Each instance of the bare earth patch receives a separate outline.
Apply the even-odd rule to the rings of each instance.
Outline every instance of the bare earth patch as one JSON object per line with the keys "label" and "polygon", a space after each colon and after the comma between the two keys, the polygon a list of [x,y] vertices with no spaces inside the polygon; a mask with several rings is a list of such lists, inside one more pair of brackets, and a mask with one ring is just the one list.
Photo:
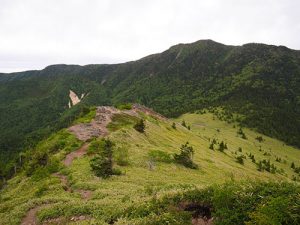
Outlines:
{"label": "bare earth patch", "polygon": [[33,208],[29,210],[26,216],[27,217],[24,217],[21,223],[21,225],[34,225],[38,224],[36,214],[42,207],[43,206],[39,206],[34,208]]}
{"label": "bare earth patch", "polygon": [[96,114],[95,118],[89,123],[85,123],[77,124],[73,126],[71,126],[68,130],[76,136],[79,140],[86,141],[92,138],[101,136],[103,137],[107,136],[109,132],[108,133],[107,125],[111,122],[113,115],[123,113],[133,116],[139,116],[139,112],[146,113],[144,114],[149,115],[157,118],[163,120],[167,120],[165,117],[148,108],[138,104],[133,104],[133,106],[131,110],[124,110],[122,111],[111,106],[103,106],[97,107]]}
{"label": "bare earth patch", "polygon": [[66,157],[63,162],[65,166],[70,166],[75,158],[79,158],[86,154],[88,147],[88,143],[85,143],[84,145],[75,151],[72,152],[67,155],[66,156]]}
{"label": "bare earth patch", "polygon": [[41,224],[38,221],[37,217],[36,215],[38,211],[50,205],[51,204],[42,204],[44,205],[40,205],[33,208],[28,211],[26,215],[22,220],[21,225],[36,225]]}

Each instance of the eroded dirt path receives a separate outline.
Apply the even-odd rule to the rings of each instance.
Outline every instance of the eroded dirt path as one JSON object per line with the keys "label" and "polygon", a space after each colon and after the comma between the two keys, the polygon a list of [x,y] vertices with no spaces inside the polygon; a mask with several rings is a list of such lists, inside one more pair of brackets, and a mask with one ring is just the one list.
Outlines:
{"label": "eroded dirt path", "polygon": [[37,206],[29,210],[26,215],[22,220],[21,225],[39,225],[38,220],[36,215],[38,211],[50,205],[48,204],[42,204],[44,205]]}
{"label": "eroded dirt path", "polygon": [[100,106],[102,107],[97,107],[96,114],[95,118],[89,123],[85,123],[77,124],[73,126],[71,126],[68,130],[76,136],[79,140],[86,141],[94,137],[97,137],[104,136],[108,135],[108,131],[107,126],[111,121],[113,115],[121,112],[121,111],[113,107],[107,106]]}
{"label": "eroded dirt path", "polygon": [[76,136],[79,140],[86,141],[94,137],[104,137],[108,135],[109,133],[107,127],[107,125],[111,122],[112,118],[115,114],[120,114],[122,113],[138,117],[140,112],[144,113],[144,114],[152,116],[162,120],[167,120],[167,118],[157,113],[151,109],[141,105],[137,104],[133,104],[132,109],[128,110],[122,110],[122,111],[114,107],[110,106],[103,106],[97,107],[96,114],[95,118],[89,123],[84,123],[78,124],[71,126],[68,130]]}
{"label": "eroded dirt path", "polygon": [[75,158],[79,158],[86,154],[89,144],[87,143],[84,144],[78,149],[72,152],[67,155],[66,156],[63,162],[64,165],[68,167],[69,166],[70,166]]}

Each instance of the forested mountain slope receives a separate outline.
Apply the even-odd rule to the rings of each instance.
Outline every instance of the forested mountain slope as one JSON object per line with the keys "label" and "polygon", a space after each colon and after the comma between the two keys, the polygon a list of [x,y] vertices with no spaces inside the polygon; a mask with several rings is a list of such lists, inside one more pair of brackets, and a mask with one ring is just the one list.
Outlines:
{"label": "forested mountain slope", "polygon": [[[284,141],[292,145],[300,147],[300,52],[281,46],[273,46],[261,44],[248,44],[241,46],[228,46],[209,40],[203,40],[188,44],[181,44],[174,46],[162,53],[149,56],[133,62],[113,65],[89,65],[85,66],[67,65],[58,65],[50,66],[42,70],[0,75],[0,136],[1,162],[12,157],[15,153],[35,144],[39,140],[56,130],[69,125],[82,110],[83,105],[108,105],[126,102],[138,102],[150,107],[168,117],[176,117],[183,113],[211,106],[223,106],[229,111],[244,115],[240,119],[241,124],[250,127],[255,128],[260,132]],[[81,103],[69,109],[69,90],[73,90],[78,96],[88,93]]]}

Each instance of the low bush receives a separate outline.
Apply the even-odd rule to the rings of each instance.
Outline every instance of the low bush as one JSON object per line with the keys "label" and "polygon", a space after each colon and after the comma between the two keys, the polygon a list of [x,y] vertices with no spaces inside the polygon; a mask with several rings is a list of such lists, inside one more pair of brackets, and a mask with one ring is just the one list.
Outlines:
{"label": "low bush", "polygon": [[238,136],[239,136],[244,139],[247,139],[246,135],[242,129],[243,128],[239,128],[239,130],[237,132]]}
{"label": "low bush", "polygon": [[241,155],[236,157],[236,162],[242,165],[244,165],[244,161],[245,157],[244,155]]}
{"label": "low bush", "polygon": [[102,146],[98,149],[98,153],[90,160],[90,165],[92,169],[96,176],[104,178],[108,178],[112,175],[120,175],[121,173],[120,169],[113,168],[113,148],[115,144],[110,140],[108,139],[102,139],[101,142],[100,146]]}
{"label": "low bush", "polygon": [[173,121],[172,126],[173,127],[171,128],[176,129],[176,125]]}
{"label": "low bush", "polygon": [[139,132],[142,133],[146,132],[145,131],[145,124],[143,119],[139,120],[134,126],[134,129]]}
{"label": "low bush", "polygon": [[90,160],[90,165],[96,176],[104,178],[106,178],[112,175],[113,175],[113,163],[112,159],[113,155],[113,147],[114,143],[108,139],[103,139],[103,147],[98,150],[98,152],[95,157]]}
{"label": "low bush", "polygon": [[180,154],[176,154],[174,155],[174,159],[176,163],[181,164],[188,168],[194,169],[198,169],[198,165],[193,162],[192,159],[194,152],[193,147],[188,145],[190,144],[187,141],[186,144],[182,145],[180,149]]}

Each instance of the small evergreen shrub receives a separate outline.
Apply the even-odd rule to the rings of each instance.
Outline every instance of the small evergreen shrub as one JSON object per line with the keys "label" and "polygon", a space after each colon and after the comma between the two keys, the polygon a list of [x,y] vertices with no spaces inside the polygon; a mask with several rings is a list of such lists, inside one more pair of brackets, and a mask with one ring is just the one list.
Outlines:
{"label": "small evergreen shrub", "polygon": [[244,160],[245,156],[241,155],[236,157],[236,162],[242,165],[244,165]]}
{"label": "small evergreen shrub", "polygon": [[291,164],[291,168],[294,169],[295,169],[295,165],[293,161]]}
{"label": "small evergreen shrub", "polygon": [[176,129],[176,125],[173,121],[172,126],[173,127],[171,128]]}
{"label": "small evergreen shrub", "polygon": [[192,157],[194,153],[193,147],[188,145],[190,144],[187,141],[186,144],[182,145],[180,149],[180,154],[176,154],[174,155],[174,159],[176,163],[181,164],[188,168],[194,169],[198,169],[198,165],[196,164],[192,161]]}
{"label": "small evergreen shrub", "polygon": [[260,142],[260,143],[264,141],[263,137],[261,136],[257,136],[255,139]]}
{"label": "small evergreen shrub", "polygon": [[251,153],[250,152],[249,157],[254,164],[256,161],[254,155]]}
{"label": "small evergreen shrub", "polygon": [[239,130],[237,132],[238,136],[239,136],[244,139],[247,139],[246,135],[242,129],[243,128],[239,128]]}
{"label": "small evergreen shrub", "polygon": [[113,168],[113,149],[114,143],[108,139],[104,139],[103,141],[104,143],[103,148],[100,149],[98,154],[96,154],[96,156],[90,160],[90,165],[96,176],[104,178],[107,178],[111,176],[112,175],[116,175],[120,173],[115,174],[116,171]]}
{"label": "small evergreen shrub", "polygon": [[145,131],[145,124],[143,119],[139,120],[134,126],[134,129],[139,132],[142,133],[146,132]]}
{"label": "small evergreen shrub", "polygon": [[224,152],[224,150],[228,149],[227,146],[228,145],[224,142],[222,140],[219,144],[219,146],[218,150],[222,152]]}

